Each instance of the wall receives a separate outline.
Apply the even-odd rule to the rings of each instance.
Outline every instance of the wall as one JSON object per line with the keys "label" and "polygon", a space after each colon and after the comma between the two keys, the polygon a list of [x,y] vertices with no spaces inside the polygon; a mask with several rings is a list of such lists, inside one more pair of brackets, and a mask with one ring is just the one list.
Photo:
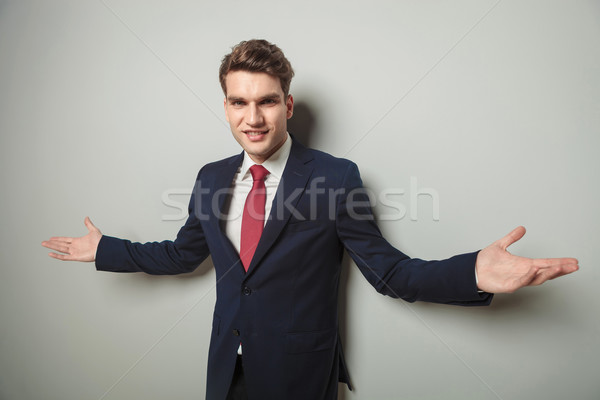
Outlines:
{"label": "wall", "polygon": [[342,280],[341,327],[355,392],[341,391],[340,399],[597,399],[600,394],[597,369],[600,353],[597,291],[599,274],[593,254],[599,234],[600,63],[600,5],[595,1],[379,1],[286,2],[254,1],[23,1],[0,0],[1,263],[0,296],[0,399],[184,399],[203,398],[211,314],[215,299],[214,276],[209,260],[191,275],[172,277],[100,273],[92,265],[51,260],[39,243],[52,235],[84,235],[83,219],[87,214],[107,234],[142,241],[172,239],[180,226],[176,209],[162,202],[183,203],[202,164],[239,152],[224,120],[217,70],[221,57],[239,40],[264,37],[282,46],[298,73],[291,87],[298,107],[294,129],[309,129],[311,146],[358,162],[366,185],[376,193],[389,193],[376,207],[385,237],[412,256],[435,259],[482,248],[522,223],[529,234],[511,249],[519,255],[534,257],[578,256],[582,270],[573,275],[513,294],[496,296],[491,307],[474,309],[426,304],[409,304],[378,295],[349,261]]}

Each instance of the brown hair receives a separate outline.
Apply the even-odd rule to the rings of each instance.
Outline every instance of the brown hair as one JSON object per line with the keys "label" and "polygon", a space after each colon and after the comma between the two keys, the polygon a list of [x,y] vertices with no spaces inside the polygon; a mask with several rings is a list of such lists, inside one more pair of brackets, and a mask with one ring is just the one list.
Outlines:
{"label": "brown hair", "polygon": [[219,71],[219,79],[223,92],[227,95],[225,79],[229,72],[236,71],[263,72],[275,77],[279,78],[284,95],[287,98],[291,81],[294,74],[291,64],[286,58],[281,49],[265,40],[252,39],[254,40],[243,41],[233,47],[231,53],[227,54],[223,59]]}

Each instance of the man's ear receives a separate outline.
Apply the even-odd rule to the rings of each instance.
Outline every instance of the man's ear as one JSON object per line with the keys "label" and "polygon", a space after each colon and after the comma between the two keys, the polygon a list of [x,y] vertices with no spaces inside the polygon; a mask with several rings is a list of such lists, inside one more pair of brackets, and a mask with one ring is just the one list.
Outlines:
{"label": "man's ear", "polygon": [[287,111],[287,119],[289,119],[292,117],[293,113],[294,100],[292,95],[290,94],[287,99],[286,103]]}

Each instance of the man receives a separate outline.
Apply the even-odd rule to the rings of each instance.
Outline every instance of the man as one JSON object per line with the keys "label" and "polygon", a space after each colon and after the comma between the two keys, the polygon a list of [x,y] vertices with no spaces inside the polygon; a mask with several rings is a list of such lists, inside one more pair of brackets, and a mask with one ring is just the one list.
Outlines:
{"label": "man", "polygon": [[524,235],[524,228],[520,227],[481,251],[440,261],[412,259],[392,247],[382,236],[376,225],[355,163],[301,146],[287,133],[287,120],[293,116],[294,100],[288,92],[293,73],[292,67],[279,48],[265,41],[251,40],[237,45],[222,61],[219,78],[225,95],[224,108],[233,135],[244,150],[241,154],[205,165],[199,172],[190,203],[188,219],[174,241],[142,244],[105,236],[86,218],[89,234],[80,238],[55,237],[41,244],[55,251],[49,255],[60,260],[95,261],[98,270],[121,272],[141,271],[152,274],[173,274],[193,271],[210,253],[216,270],[217,293],[208,363],[207,399],[337,399],[337,381],[349,383],[338,332],[337,304],[340,263],[345,248],[365,277],[380,293],[410,301],[418,300],[461,305],[488,305],[493,293],[510,292],[527,285],[535,285],[578,270],[576,259],[548,259],[532,260],[511,255],[505,249]]}

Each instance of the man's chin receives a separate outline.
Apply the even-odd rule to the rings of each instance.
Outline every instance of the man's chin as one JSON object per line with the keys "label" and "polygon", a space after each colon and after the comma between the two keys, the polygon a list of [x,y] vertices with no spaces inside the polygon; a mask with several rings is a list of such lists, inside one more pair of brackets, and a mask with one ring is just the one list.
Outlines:
{"label": "man's chin", "polygon": [[257,145],[256,143],[249,143],[251,144],[247,144],[243,147],[246,153],[256,162],[258,162],[264,158],[267,153],[268,155],[268,149],[264,146]]}

